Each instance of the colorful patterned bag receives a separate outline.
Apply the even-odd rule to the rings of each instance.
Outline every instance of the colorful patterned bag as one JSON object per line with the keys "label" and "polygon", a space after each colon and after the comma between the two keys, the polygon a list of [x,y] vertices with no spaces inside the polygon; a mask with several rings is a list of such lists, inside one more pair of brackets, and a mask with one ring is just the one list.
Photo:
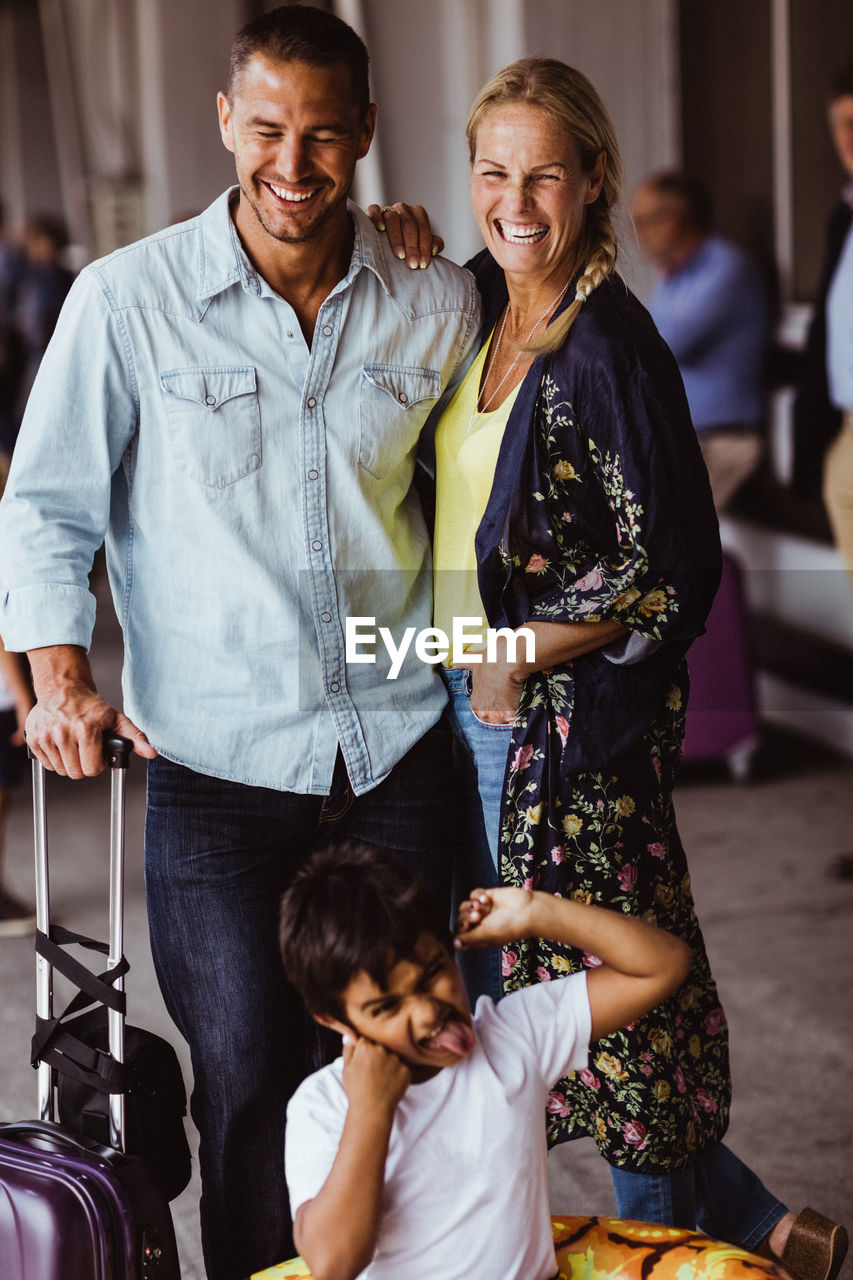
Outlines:
{"label": "colorful patterned bag", "polygon": [[[780,1280],[780,1274],[771,1263],[745,1251],[695,1232],[640,1222],[612,1218],[559,1216],[551,1218],[560,1280]],[[298,1258],[255,1273],[250,1280],[311,1280],[311,1274],[304,1262]]]}

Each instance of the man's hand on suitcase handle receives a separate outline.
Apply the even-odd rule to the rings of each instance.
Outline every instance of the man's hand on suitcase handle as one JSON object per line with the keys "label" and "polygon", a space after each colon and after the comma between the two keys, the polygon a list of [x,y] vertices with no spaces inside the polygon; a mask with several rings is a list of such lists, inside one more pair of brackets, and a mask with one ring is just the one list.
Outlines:
{"label": "man's hand on suitcase handle", "polygon": [[26,722],[27,743],[35,756],[46,768],[73,779],[97,775],[104,770],[103,734],[109,730],[131,740],[135,754],[151,759],[157,754],[145,735],[128,717],[108,704],[97,692],[85,651],[79,646],[58,645],[32,650],[28,653],[37,701]]}

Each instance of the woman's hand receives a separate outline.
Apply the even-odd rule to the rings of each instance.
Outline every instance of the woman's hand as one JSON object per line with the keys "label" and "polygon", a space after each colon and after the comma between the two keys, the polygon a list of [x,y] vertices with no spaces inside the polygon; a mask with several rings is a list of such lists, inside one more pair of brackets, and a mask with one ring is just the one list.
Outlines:
{"label": "woman's hand", "polygon": [[471,666],[472,682],[471,709],[479,720],[492,724],[512,724],[515,720],[525,683],[525,679],[513,673],[504,663],[484,663],[481,667]]}
{"label": "woman's hand", "polygon": [[454,941],[455,947],[460,950],[502,945],[530,935],[535,931],[534,920],[536,896],[530,891],[512,887],[500,887],[491,889],[474,889],[466,900],[461,903],[458,910]]}
{"label": "woman's hand", "polygon": [[425,269],[433,256],[440,254],[444,248],[444,242],[442,238],[433,234],[428,212],[420,205],[411,206],[402,202],[381,208],[376,204],[369,205],[366,210],[377,229],[386,233],[392,250],[400,260],[405,260],[411,269]]}
{"label": "woman's hand", "polygon": [[455,660],[454,665],[472,672],[471,710],[478,719],[488,724],[512,724],[515,720],[528,672],[527,670],[519,670],[519,663],[508,659],[505,643],[493,661],[487,661],[485,653],[481,655],[482,661],[477,663],[465,659]]}
{"label": "woman's hand", "polygon": [[[514,722],[526,680],[535,672],[545,670],[574,659],[590,651],[607,645],[626,634],[625,628],[618,622],[609,619],[595,622],[554,623],[530,620],[518,631],[511,649],[506,636],[500,633],[497,638],[497,652],[494,661],[486,661],[483,653],[481,663],[454,659],[454,666],[472,670],[471,710],[478,719],[491,724],[508,724]],[[525,632],[532,635],[533,643],[529,648],[526,640],[522,642]]]}

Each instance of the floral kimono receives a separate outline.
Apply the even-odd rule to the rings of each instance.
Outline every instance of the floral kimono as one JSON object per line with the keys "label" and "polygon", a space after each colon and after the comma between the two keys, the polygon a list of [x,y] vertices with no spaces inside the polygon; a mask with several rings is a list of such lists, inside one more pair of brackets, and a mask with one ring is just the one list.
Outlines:
{"label": "floral kimono", "polygon": [[[681,751],[688,686],[685,652],[702,628],[720,576],[719,527],[676,364],[643,307],[614,276],[590,295],[561,350],[536,360],[521,387],[505,431],[491,496],[476,538],[479,588],[491,626],[518,626],[533,618],[557,622],[616,619],[626,627],[628,638],[528,678],[517,714],[507,765],[501,820],[501,877],[503,882],[593,902],[648,920],[687,939],[694,957],[688,979],[679,991],[647,1016],[592,1046],[589,1068],[569,1075],[554,1088],[547,1111],[551,1143],[591,1134],[608,1162],[637,1172],[656,1172],[684,1167],[699,1150],[721,1138],[728,1122],[730,1087],[726,1025],[696,919],[686,861],[675,823],[671,790]],[[600,964],[596,956],[533,938],[503,949],[506,991]],[[484,297],[486,333],[507,298],[502,272],[486,252],[470,263]]]}

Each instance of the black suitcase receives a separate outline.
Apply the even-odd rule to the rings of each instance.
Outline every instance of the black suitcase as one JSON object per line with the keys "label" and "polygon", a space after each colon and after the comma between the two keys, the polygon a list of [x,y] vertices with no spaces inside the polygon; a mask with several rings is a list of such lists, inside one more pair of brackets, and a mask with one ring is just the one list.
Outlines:
{"label": "black suitcase", "polygon": [[[38,1116],[36,1120],[0,1126],[0,1277],[4,1280],[178,1280],[180,1273],[174,1231],[167,1201],[141,1158],[125,1153],[125,1097],[120,1092],[109,1096],[109,1146],[55,1122],[56,1070],[43,1061],[38,1068]],[[122,996],[108,1012],[110,1059],[124,1062],[123,974],[126,968],[123,952],[124,796],[130,743],[112,736],[104,742],[112,777],[110,873],[110,921],[109,970],[113,987]],[[40,764],[32,762],[36,835],[36,894],[37,930],[44,935],[50,933],[44,774]],[[37,1016],[43,1022],[52,1019],[52,967],[43,955],[37,955]]]}

